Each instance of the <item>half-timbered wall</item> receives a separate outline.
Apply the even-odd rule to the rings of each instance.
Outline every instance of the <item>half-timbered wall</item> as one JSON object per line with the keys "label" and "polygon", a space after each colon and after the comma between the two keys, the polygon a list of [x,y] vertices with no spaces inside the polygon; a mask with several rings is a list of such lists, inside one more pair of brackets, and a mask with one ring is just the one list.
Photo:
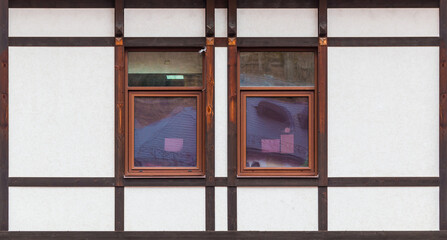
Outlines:
{"label": "half-timbered wall", "polygon": [[[440,239],[447,236],[447,65],[447,0],[407,0],[385,1],[315,0],[260,1],[242,0],[184,0],[161,1],[118,0],[74,1],[0,0],[0,198],[0,237],[47,238],[93,237],[102,235],[107,238],[133,237],[176,238],[257,238],[354,239],[367,238],[418,239]],[[205,147],[206,178],[124,178],[124,75],[125,48],[206,47],[207,60],[204,64],[206,86]],[[318,177],[301,178],[237,178],[237,113],[236,109],[237,51],[241,48],[306,48],[317,51],[318,73],[316,112]]]}

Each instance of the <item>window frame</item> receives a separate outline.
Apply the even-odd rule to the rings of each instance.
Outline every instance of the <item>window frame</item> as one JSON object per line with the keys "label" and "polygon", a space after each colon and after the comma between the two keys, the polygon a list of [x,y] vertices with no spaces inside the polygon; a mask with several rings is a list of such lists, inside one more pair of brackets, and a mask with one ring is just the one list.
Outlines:
{"label": "window frame", "polygon": [[[318,50],[315,48],[294,48],[268,47],[264,48],[237,48],[237,76],[236,80],[237,96],[237,178],[252,177],[318,177],[318,158],[317,153],[318,146],[317,117],[318,95],[317,91],[318,81]],[[246,167],[246,111],[246,96],[267,97],[281,97],[294,96],[298,97],[307,96],[309,100],[309,167],[305,168],[256,168]],[[314,86],[267,86],[255,86],[241,87],[240,80],[240,68],[241,64],[240,55],[241,52],[314,52]]]}
{"label": "window frame", "polygon": [[[129,178],[155,178],[159,177],[182,178],[188,177],[189,178],[204,178],[205,176],[205,94],[203,94],[205,87],[205,75],[206,71],[205,67],[206,55],[202,53],[202,86],[187,87],[169,86],[129,86],[128,77],[128,52],[198,52],[201,48],[179,48],[172,47],[168,48],[125,48],[125,76],[124,81],[125,103],[125,168],[124,177]],[[197,167],[134,167],[134,150],[133,146],[134,128],[134,99],[136,96],[159,97],[195,97],[197,101],[197,133],[196,137],[197,151]]]}

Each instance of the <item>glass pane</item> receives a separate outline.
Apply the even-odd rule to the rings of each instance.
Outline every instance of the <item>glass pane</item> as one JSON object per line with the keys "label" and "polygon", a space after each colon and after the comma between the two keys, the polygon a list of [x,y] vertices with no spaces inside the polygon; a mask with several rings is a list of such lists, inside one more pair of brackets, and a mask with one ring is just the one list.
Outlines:
{"label": "glass pane", "polygon": [[202,55],[197,52],[128,52],[128,82],[129,86],[150,86],[183,87],[202,86]]}
{"label": "glass pane", "polygon": [[135,97],[134,128],[134,163],[136,167],[197,167],[197,99],[194,97]]}
{"label": "glass pane", "polygon": [[284,168],[291,167],[309,167],[309,118],[308,111],[309,106],[307,97],[247,97],[246,114],[246,167],[280,167]]}
{"label": "glass pane", "polygon": [[255,86],[274,86],[278,87],[295,86],[314,86],[315,72],[315,56],[313,52],[240,52],[240,86],[246,87]]}

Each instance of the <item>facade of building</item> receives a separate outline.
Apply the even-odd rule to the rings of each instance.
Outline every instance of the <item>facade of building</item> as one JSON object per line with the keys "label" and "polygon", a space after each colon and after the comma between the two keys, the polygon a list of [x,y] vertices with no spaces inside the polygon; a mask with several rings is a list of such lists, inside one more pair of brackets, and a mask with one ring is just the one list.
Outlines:
{"label": "facade of building", "polygon": [[93,239],[97,238],[214,239],[447,239],[447,0],[168,0],[102,0],[82,1],[60,0],[0,0],[0,239]]}

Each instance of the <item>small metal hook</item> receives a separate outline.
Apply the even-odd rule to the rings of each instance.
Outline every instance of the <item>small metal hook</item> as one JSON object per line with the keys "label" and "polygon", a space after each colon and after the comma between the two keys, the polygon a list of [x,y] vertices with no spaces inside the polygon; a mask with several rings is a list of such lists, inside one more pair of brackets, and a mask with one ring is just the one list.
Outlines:
{"label": "small metal hook", "polygon": [[207,48],[208,47],[204,46],[206,47],[200,50],[199,51],[198,53],[200,54],[204,52],[206,52]]}

